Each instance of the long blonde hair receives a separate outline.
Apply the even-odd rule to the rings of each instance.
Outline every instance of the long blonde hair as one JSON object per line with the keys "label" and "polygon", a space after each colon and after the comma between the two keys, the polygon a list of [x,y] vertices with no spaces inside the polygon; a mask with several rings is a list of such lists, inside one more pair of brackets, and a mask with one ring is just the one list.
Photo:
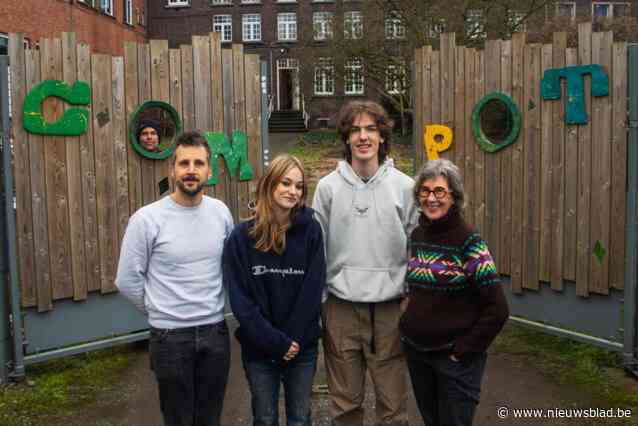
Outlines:
{"label": "long blonde hair", "polygon": [[[278,254],[282,254],[286,246],[286,233],[292,224],[292,220],[299,209],[305,206],[307,194],[307,184],[303,165],[299,159],[289,154],[283,154],[276,157],[269,165],[263,176],[258,181],[255,207],[253,216],[254,224],[249,231],[249,235],[256,240],[255,248],[260,251],[267,252],[271,250]],[[279,225],[275,219],[273,194],[277,186],[288,172],[297,167],[302,174],[303,192],[297,205],[292,209],[290,220],[286,225]]]}

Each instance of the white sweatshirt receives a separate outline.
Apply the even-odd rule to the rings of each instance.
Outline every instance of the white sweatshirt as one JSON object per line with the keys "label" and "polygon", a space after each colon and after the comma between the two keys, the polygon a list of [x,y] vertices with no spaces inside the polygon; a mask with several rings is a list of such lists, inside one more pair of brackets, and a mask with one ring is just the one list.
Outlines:
{"label": "white sweatshirt", "polygon": [[356,302],[381,302],[398,298],[403,292],[407,263],[407,249],[409,233],[416,223],[418,215],[414,205],[412,192],[414,183],[411,178],[394,168],[392,160],[388,159],[368,182],[363,182],[346,161],[340,161],[336,169],[319,181],[313,201],[316,217],[322,227],[326,249],[327,267],[327,291],[341,299]]}

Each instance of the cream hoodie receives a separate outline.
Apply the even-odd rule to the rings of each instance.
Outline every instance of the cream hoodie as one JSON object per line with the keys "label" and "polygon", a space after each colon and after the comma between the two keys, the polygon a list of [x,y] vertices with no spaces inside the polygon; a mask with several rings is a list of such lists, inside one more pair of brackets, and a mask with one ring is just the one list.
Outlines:
{"label": "cream hoodie", "polygon": [[407,253],[408,237],[418,218],[418,214],[415,208],[412,193],[414,183],[412,179],[395,168],[392,160],[388,159],[368,182],[363,182],[346,161],[340,161],[335,171],[320,180],[316,189],[313,204],[317,219],[323,229],[327,264],[327,291],[341,299],[356,302],[380,302],[398,298],[403,292],[407,263]]}

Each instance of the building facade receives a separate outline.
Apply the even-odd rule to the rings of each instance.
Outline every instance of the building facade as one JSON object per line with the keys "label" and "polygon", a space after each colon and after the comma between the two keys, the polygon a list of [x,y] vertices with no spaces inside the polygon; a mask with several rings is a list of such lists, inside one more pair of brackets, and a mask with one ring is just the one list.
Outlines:
{"label": "building facade", "polygon": [[[386,100],[388,95],[399,94],[407,95],[409,84],[402,84],[409,76],[412,49],[404,21],[400,14],[382,10],[371,0],[154,0],[148,14],[148,38],[168,39],[170,47],[176,48],[181,44],[190,44],[192,35],[204,35],[214,31],[221,33],[223,45],[230,47],[231,43],[243,43],[245,52],[258,54],[268,65],[268,83],[273,111],[302,110],[308,114],[310,127],[334,126],[336,113],[344,101],[364,97]],[[635,16],[638,8],[635,1],[603,1],[577,0],[557,2],[538,14],[540,20],[556,16],[578,19],[588,15],[593,19],[616,18],[630,15]],[[376,64],[377,68],[385,66],[385,77],[383,71],[376,73],[376,80],[368,77],[363,68],[372,66],[355,56],[341,57],[331,41],[339,37],[343,46],[373,39],[375,43],[384,43],[383,55],[388,57],[386,63]],[[485,38],[488,34],[482,34],[485,19],[480,12],[467,11],[463,25],[474,33],[471,37]],[[437,18],[430,23],[427,37],[436,38],[441,31],[459,30],[458,26]]]}
{"label": "building facade", "polygon": [[34,45],[41,39],[59,37],[62,32],[75,32],[78,42],[89,44],[93,52],[122,56],[124,43],[128,41],[143,42],[147,41],[147,0],[0,0],[0,54],[6,54],[9,33],[23,33],[27,44]]}

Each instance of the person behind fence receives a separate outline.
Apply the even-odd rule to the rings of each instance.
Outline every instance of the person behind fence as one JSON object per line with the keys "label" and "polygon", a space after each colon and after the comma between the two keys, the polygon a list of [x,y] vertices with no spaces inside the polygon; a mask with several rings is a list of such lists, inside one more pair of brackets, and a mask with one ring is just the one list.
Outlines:
{"label": "person behind fence", "polygon": [[166,426],[204,426],[219,425],[230,362],[230,344],[227,325],[224,319],[224,295],[221,260],[224,242],[232,231],[233,221],[230,211],[222,202],[204,195],[202,191],[211,174],[209,145],[199,132],[190,132],[179,135],[171,161],[170,173],[176,187],[172,194],[141,208],[131,216],[122,243],[116,280],[117,287],[138,309],[148,316],[150,327],[150,351],[151,365],[158,383],[161,409]]}
{"label": "person behind fence", "polygon": [[508,318],[508,307],[494,261],[486,243],[476,231],[465,222],[462,214],[465,197],[462,179],[458,168],[450,160],[441,159],[427,162],[416,178],[413,195],[421,210],[418,227],[412,232],[410,242],[410,257],[407,276],[409,295],[406,300],[406,309],[401,318],[400,327],[406,353],[411,380],[418,407],[425,423],[429,426],[452,426],[471,425],[479,397],[482,377],[485,366],[487,349]]}
{"label": "person behind fence", "polygon": [[327,379],[331,398],[330,413],[334,425],[362,425],[364,416],[362,405],[365,393],[366,370],[370,373],[376,396],[376,424],[407,425],[407,371],[398,328],[407,262],[407,237],[415,211],[411,193],[414,180],[395,168],[391,159],[387,158],[392,131],[392,122],[385,111],[378,103],[366,100],[349,102],[341,109],[338,119],[338,132],[344,145],[345,161],[340,161],[335,170],[319,181],[312,204],[322,228],[327,249],[327,298],[322,307],[323,339]]}
{"label": "person behind fence", "polygon": [[146,150],[150,152],[158,152],[160,149],[160,131],[161,127],[159,122],[155,120],[149,119],[145,119],[140,122],[137,128],[137,134],[138,140],[141,146]]}
{"label": "person behind fence", "polygon": [[278,407],[280,382],[284,385],[286,418],[288,426],[311,426],[311,397],[313,380],[316,369],[318,349],[320,305],[325,282],[325,259],[322,233],[320,226],[313,217],[313,210],[305,206],[307,185],[302,164],[294,156],[282,155],[274,159],[258,183],[254,213],[250,220],[236,226],[226,244],[223,257],[224,280],[229,292],[232,310],[239,323],[236,334],[242,349],[242,361],[252,397],[253,425],[258,426],[279,426]]}

